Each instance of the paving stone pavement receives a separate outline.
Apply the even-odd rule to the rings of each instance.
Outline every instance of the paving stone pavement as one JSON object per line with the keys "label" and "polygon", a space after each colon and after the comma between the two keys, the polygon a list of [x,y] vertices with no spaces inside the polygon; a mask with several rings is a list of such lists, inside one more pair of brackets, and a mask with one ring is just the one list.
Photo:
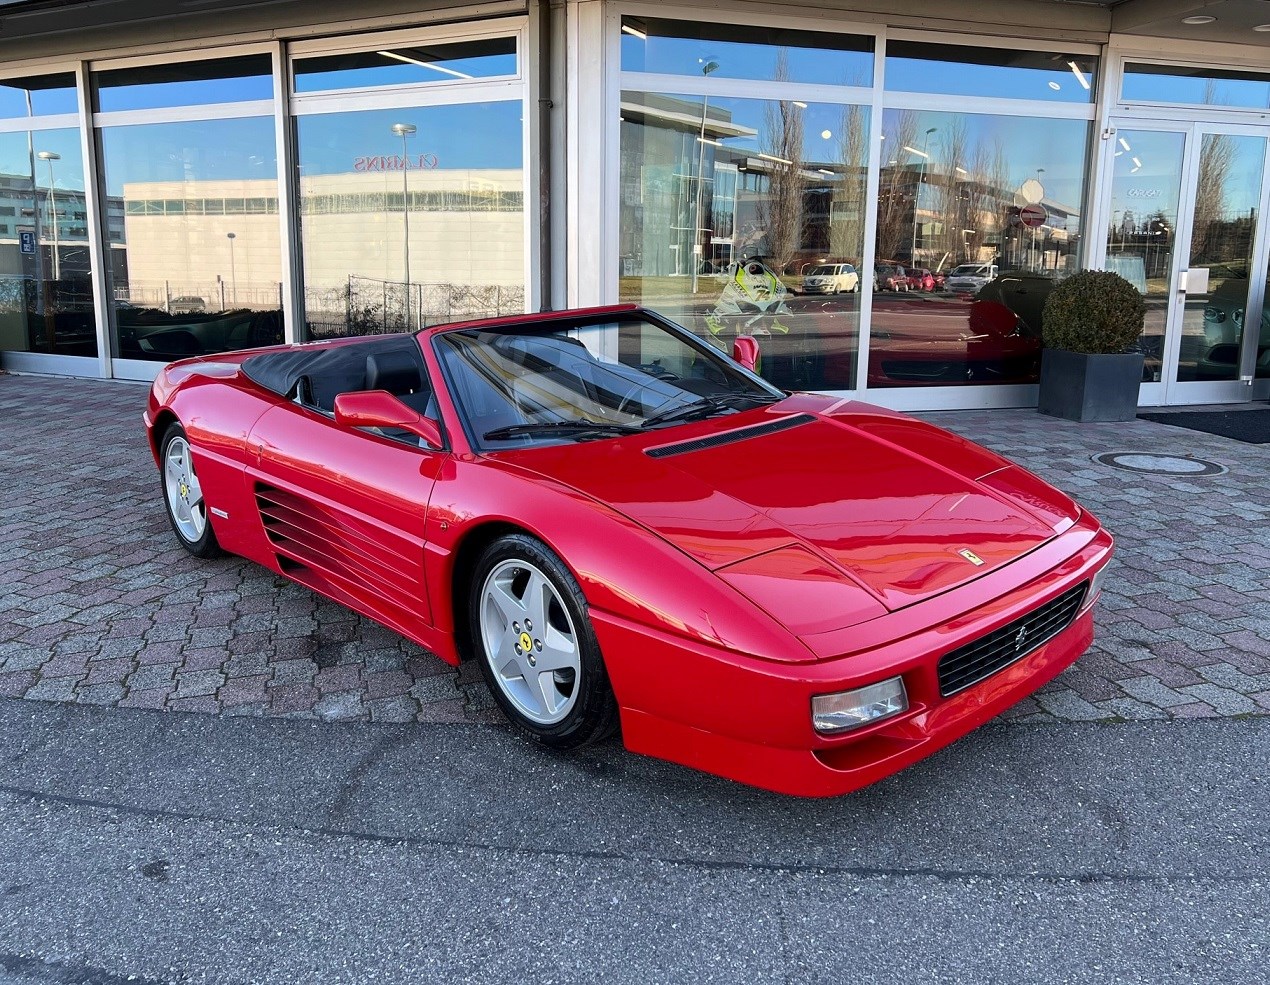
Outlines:
{"label": "paving stone pavement", "polygon": [[[177,546],[162,509],[157,476],[140,421],[147,389],[133,384],[0,375],[0,696],[175,711],[384,722],[501,721],[474,664],[455,670],[397,634],[241,558],[198,561]],[[1021,409],[923,414],[1014,459],[1075,496],[1105,522],[1119,540],[1114,568],[1096,615],[1097,639],[1089,653],[1048,686],[1004,715],[1003,722],[1100,721],[1262,715],[1270,713],[1270,446],[1256,446],[1145,421],[1111,425],[1076,425]],[[1229,467],[1225,475],[1182,478],[1122,472],[1090,461],[1093,454],[1112,451],[1194,455]]]}

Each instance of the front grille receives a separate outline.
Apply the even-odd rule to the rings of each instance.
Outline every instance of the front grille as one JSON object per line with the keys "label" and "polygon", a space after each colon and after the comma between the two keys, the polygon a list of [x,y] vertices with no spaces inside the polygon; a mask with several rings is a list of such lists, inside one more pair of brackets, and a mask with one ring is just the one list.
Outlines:
{"label": "front grille", "polygon": [[937,669],[941,694],[949,697],[977,683],[1029,654],[1058,634],[1070,624],[1079,610],[1089,583],[1081,583],[1056,598],[993,632],[946,654],[940,659]]}

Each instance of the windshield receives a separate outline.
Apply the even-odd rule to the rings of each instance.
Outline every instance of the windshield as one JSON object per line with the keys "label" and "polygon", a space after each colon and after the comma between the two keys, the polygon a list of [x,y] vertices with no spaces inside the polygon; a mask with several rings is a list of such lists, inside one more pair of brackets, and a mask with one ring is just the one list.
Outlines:
{"label": "windshield", "polygon": [[808,271],[807,276],[832,276],[838,273],[838,267],[831,265],[821,265],[812,268]]}
{"label": "windshield", "polygon": [[781,399],[784,395],[690,335],[634,315],[584,325],[514,326],[501,329],[446,332],[435,337],[436,350],[469,438],[476,448],[496,450],[549,442],[603,439],[739,411]]}
{"label": "windshield", "polygon": [[987,268],[982,265],[960,265],[951,271],[950,276],[972,276],[986,274]]}

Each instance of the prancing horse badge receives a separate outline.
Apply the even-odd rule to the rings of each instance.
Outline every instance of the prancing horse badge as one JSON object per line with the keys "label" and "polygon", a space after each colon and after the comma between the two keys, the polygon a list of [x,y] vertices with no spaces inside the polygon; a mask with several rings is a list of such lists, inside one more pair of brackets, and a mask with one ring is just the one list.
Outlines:
{"label": "prancing horse badge", "polygon": [[981,558],[972,551],[968,549],[962,549],[957,552],[965,559],[976,566],[982,566],[984,562]]}

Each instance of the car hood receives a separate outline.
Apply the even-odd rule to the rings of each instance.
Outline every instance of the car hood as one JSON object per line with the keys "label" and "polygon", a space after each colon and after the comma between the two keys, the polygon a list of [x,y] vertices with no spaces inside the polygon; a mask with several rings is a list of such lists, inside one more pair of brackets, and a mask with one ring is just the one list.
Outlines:
{"label": "car hood", "polygon": [[498,458],[569,485],[646,526],[712,570],[793,545],[820,557],[892,611],[960,585],[1014,560],[1071,526],[1079,510],[1069,498],[985,449],[925,423],[862,404],[800,394],[772,407],[636,436],[498,454]]}

